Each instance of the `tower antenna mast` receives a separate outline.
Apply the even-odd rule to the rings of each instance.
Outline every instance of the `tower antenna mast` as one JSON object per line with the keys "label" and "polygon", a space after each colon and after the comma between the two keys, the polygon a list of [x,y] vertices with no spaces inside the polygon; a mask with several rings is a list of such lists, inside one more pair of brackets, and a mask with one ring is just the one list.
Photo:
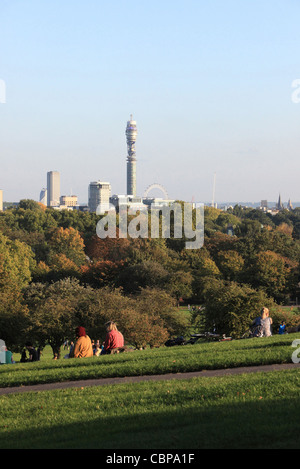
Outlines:
{"label": "tower antenna mast", "polygon": [[136,196],[136,150],[135,145],[137,136],[137,132],[136,121],[133,120],[133,117],[131,113],[130,119],[127,123],[126,132],[125,130],[126,135],[127,147],[127,195],[131,195]]}

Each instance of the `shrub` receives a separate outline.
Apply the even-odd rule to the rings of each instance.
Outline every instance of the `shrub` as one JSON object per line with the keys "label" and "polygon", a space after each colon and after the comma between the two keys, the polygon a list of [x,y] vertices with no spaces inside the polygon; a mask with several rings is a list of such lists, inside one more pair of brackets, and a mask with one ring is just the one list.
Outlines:
{"label": "shrub", "polygon": [[[205,285],[204,294],[204,310],[198,314],[203,321],[203,326],[207,331],[211,331],[215,330],[219,333],[228,335],[234,337],[240,337],[251,324],[254,318],[260,315],[261,308],[264,306],[269,308],[274,305],[273,300],[269,299],[263,291],[253,289],[246,285],[240,285],[234,282],[230,282],[214,279],[210,279],[209,283]],[[198,319],[196,314],[194,318],[195,322]]]}
{"label": "shrub", "polygon": [[272,328],[274,332],[277,332],[279,327],[280,323],[285,322],[287,330],[297,328],[300,324],[300,308],[295,308],[291,307],[290,309],[285,308],[279,307],[272,308],[270,312],[270,316],[271,316],[273,320],[273,324]]}

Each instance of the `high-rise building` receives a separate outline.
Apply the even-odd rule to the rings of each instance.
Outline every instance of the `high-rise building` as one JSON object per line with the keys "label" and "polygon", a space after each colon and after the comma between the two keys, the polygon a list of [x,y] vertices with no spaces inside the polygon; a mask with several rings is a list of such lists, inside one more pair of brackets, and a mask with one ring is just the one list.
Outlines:
{"label": "high-rise building", "polygon": [[137,136],[137,132],[136,121],[134,121],[131,114],[130,119],[127,123],[126,132],[127,148],[128,152],[127,157],[127,195],[136,196],[136,150],[135,145]]}
{"label": "high-rise building", "polygon": [[45,205],[47,205],[47,188],[43,188],[40,193],[40,195],[39,202],[40,202]]}
{"label": "high-rise building", "polygon": [[0,190],[0,211],[3,211],[3,190]]}
{"label": "high-rise building", "polygon": [[109,206],[109,201],[111,193],[111,186],[109,182],[96,181],[89,183],[88,200],[88,205],[91,212],[96,212],[100,214],[108,210]]}
{"label": "high-rise building", "polygon": [[58,206],[60,202],[60,173],[56,171],[51,171],[47,173],[47,206],[49,207]]}

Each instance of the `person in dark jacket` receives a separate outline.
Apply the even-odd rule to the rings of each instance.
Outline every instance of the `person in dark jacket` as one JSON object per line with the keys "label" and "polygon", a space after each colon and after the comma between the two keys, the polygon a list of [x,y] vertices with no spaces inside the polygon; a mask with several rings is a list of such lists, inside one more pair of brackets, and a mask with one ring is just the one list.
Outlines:
{"label": "person in dark jacket", "polygon": [[31,362],[38,361],[39,359],[38,353],[36,349],[33,346],[31,342],[27,342],[26,345],[26,347],[29,353],[29,357],[27,361]]}

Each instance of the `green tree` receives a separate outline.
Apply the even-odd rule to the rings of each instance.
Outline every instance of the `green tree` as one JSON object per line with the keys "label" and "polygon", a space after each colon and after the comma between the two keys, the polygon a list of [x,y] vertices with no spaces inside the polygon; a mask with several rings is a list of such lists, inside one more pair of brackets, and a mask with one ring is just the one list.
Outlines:
{"label": "green tree", "polygon": [[24,343],[26,326],[27,326],[27,308],[23,301],[22,290],[31,280],[31,271],[35,263],[31,249],[23,243],[17,241],[12,241],[0,233],[0,323],[1,339],[5,341],[8,346],[14,349]]}
{"label": "green tree", "polygon": [[117,282],[118,286],[122,287],[126,293],[137,293],[143,288],[149,287],[153,288],[157,287],[164,288],[167,286],[170,276],[169,272],[160,264],[157,262],[150,261],[146,261],[138,264],[130,265],[121,272],[118,278]]}
{"label": "green tree", "polygon": [[6,237],[0,231],[0,267],[1,271],[0,286],[5,287],[6,283],[15,284],[20,290],[31,281],[31,274],[36,264],[33,253],[30,247],[23,243],[17,240],[13,241]]}
{"label": "green tree", "polygon": [[[30,321],[27,328],[27,335],[35,342],[41,344],[50,343],[54,354],[60,356],[60,348],[66,339],[74,338],[74,331],[76,326],[81,325],[89,325],[88,316],[84,319],[81,315],[81,308],[84,303],[93,302],[93,290],[87,287],[80,285],[78,280],[67,278],[50,284],[36,283],[29,286],[25,289],[24,296],[27,305],[30,311]],[[78,320],[84,320],[82,324],[78,324]]]}
{"label": "green tree", "polygon": [[291,268],[286,261],[286,259],[280,255],[272,251],[264,251],[266,252],[261,252],[256,255],[253,261],[248,268],[246,274],[251,284],[256,288],[263,288],[268,295],[279,301],[281,301],[285,299],[286,294],[288,294],[288,282],[291,272]]}
{"label": "green tree", "polygon": [[219,268],[223,275],[226,280],[239,281],[241,273],[243,270],[244,264],[245,262],[243,258],[239,253],[234,250],[229,250],[225,251],[221,251],[218,256],[218,261],[217,263]]}
{"label": "green tree", "polygon": [[267,296],[263,291],[254,289],[246,285],[240,285],[234,282],[229,282],[222,280],[212,279],[206,283],[204,294],[204,311],[197,313],[194,319],[195,324],[202,323],[204,329],[210,331],[216,330],[219,333],[234,337],[239,337],[248,329],[253,319],[260,315],[260,311],[262,307],[270,307],[274,305],[274,301]]}

